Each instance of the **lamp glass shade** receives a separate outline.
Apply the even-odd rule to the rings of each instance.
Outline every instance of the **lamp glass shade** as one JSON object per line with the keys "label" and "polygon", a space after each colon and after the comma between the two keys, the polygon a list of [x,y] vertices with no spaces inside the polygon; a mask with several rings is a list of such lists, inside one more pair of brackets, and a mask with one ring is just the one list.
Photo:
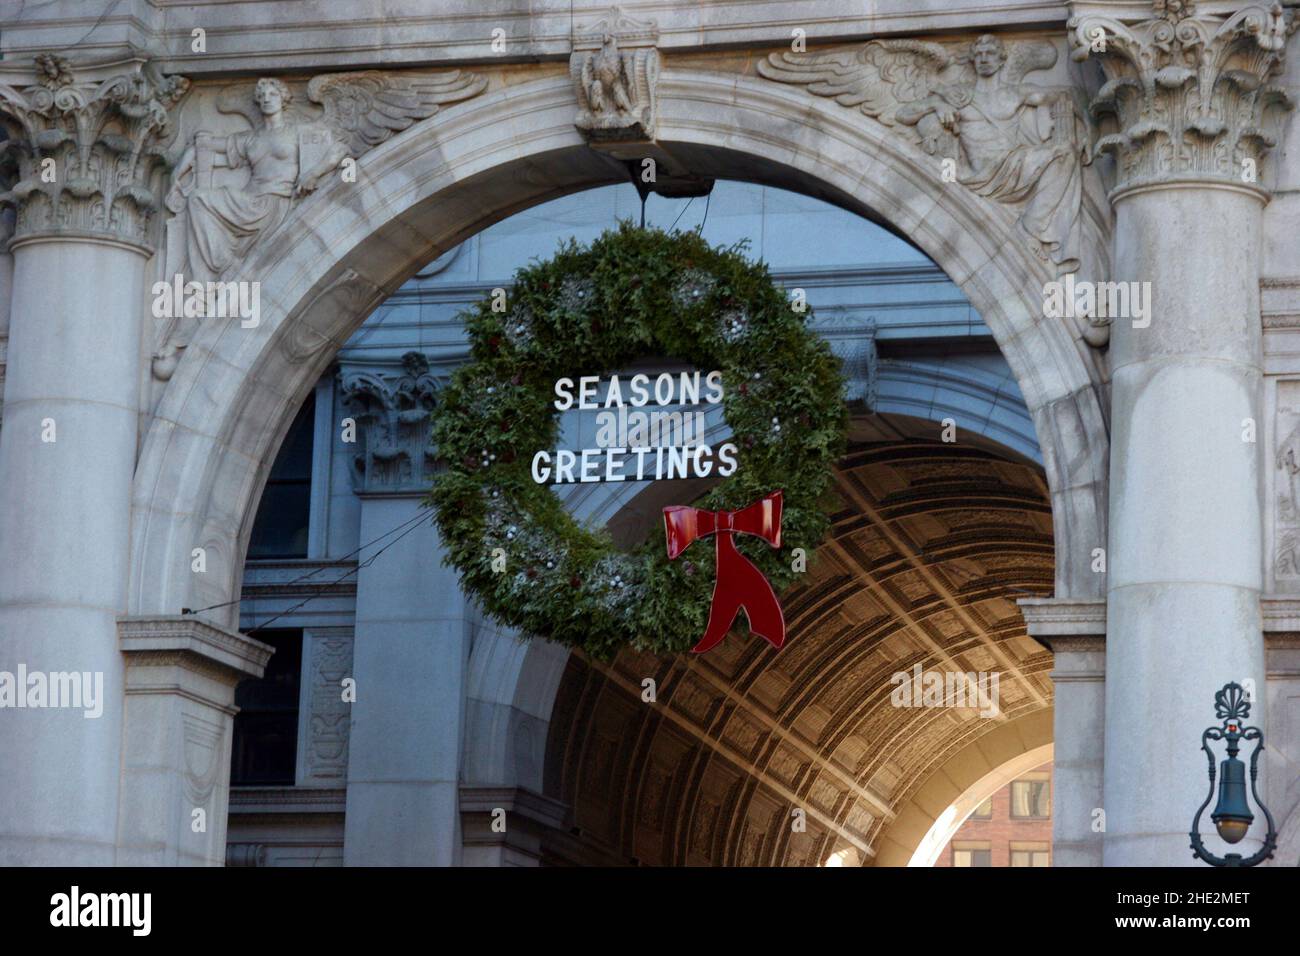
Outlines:
{"label": "lamp glass shade", "polygon": [[1235,757],[1222,760],[1220,767],[1219,798],[1211,817],[1221,838],[1232,845],[1239,842],[1246,834],[1254,818],[1247,801],[1245,774],[1245,765]]}

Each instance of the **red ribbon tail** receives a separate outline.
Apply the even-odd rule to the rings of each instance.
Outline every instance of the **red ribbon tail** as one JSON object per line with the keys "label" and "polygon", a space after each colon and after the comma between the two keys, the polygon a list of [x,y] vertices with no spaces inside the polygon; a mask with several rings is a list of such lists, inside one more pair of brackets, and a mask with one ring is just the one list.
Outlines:
{"label": "red ribbon tail", "polygon": [[737,551],[730,531],[722,531],[716,537],[717,574],[706,634],[693,649],[692,653],[703,653],[718,644],[729,631],[740,609],[745,608],[751,632],[762,637],[778,649],[783,646],[785,638],[785,624],[779,602],[771,585],[759,568]]}
{"label": "red ribbon tail", "polygon": [[705,635],[692,649],[692,653],[703,653],[720,643],[729,631],[739,610],[739,603],[720,596],[715,588],[715,593],[710,609],[710,614]]}

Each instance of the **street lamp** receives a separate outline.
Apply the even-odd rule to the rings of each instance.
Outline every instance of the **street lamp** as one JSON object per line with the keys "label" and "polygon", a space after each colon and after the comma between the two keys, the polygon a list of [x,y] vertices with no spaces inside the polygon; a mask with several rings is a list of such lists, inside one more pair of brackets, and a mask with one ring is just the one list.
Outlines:
{"label": "street lamp", "polygon": [[[1194,858],[1199,858],[1214,866],[1235,867],[1251,867],[1272,857],[1277,845],[1274,822],[1268,809],[1259,798],[1256,787],[1258,757],[1263,748],[1263,733],[1258,727],[1245,727],[1243,721],[1250,716],[1250,705],[1240,684],[1229,683],[1215,694],[1215,710],[1222,723],[1219,727],[1211,726],[1202,733],[1202,747],[1208,759],[1209,793],[1195,814],[1190,835]],[[1214,755],[1208,744],[1209,740],[1226,740],[1227,758],[1221,762],[1218,801],[1211,816],[1220,837],[1229,844],[1236,844],[1244,838],[1254,818],[1247,801],[1245,764],[1237,758],[1240,740],[1257,740],[1250,758],[1250,793],[1264,815],[1268,825],[1263,845],[1257,853],[1245,858],[1233,852],[1219,858],[1204,847],[1199,831],[1201,816],[1214,796],[1216,772]]]}

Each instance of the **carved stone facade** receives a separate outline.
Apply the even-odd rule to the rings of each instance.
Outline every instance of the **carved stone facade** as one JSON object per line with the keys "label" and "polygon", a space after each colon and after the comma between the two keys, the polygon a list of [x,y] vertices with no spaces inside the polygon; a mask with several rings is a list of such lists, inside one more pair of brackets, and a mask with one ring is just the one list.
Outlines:
{"label": "carved stone facade", "polygon": [[1054,67],[1059,56],[1054,43],[1044,40],[1008,44],[988,33],[967,44],[949,44],[911,40],[871,41],[858,49],[825,54],[773,53],[757,64],[760,75],[779,82],[803,85],[816,95],[830,97],[896,130],[937,161],[932,173],[949,182],[958,182],[985,198],[1016,206],[1018,227],[1035,254],[1061,273],[1078,271],[1083,194],[1082,167],[1092,161],[1087,126],[1071,89],[1040,86],[1024,81],[1028,74]]}
{"label": "carved stone facade", "polygon": [[0,202],[16,209],[15,239],[55,234],[113,238],[151,250],[156,242],[156,219],[165,173],[170,164],[167,146],[174,132],[170,114],[190,85],[185,78],[165,75],[142,58],[104,66],[81,66],[50,52],[35,58],[36,82],[21,88],[0,84],[0,114],[8,136],[5,145],[12,183]]}
{"label": "carved stone facade", "polygon": [[575,126],[593,141],[653,141],[655,134],[655,89],[659,75],[658,32],[652,23],[633,20],[615,6],[604,19],[575,31],[570,66],[579,106]]}
{"label": "carved stone facade", "polygon": [[358,493],[424,493],[429,487],[435,467],[436,452],[430,441],[430,416],[437,400],[438,384],[431,372],[428,358],[419,352],[407,352],[399,367],[342,367],[339,374],[340,397],[345,407],[355,418],[358,450],[353,457],[355,487]]}
{"label": "carved stone facade", "polygon": [[1132,23],[1079,3],[1068,25],[1073,60],[1100,59],[1107,80],[1092,99],[1091,110],[1100,125],[1096,149],[1114,154],[1117,162],[1116,190],[1172,180],[1211,180],[1251,186],[1259,182],[1263,155],[1278,142],[1280,113],[1292,109],[1292,96],[1278,83],[1288,37],[1296,30],[1297,20],[1277,2],[1252,2],[1226,12],[1198,13],[1194,0],[1156,0],[1153,17]]}
{"label": "carved stone facade", "polygon": [[[171,226],[178,235],[170,244],[167,274],[177,273],[198,282],[226,279],[247,260],[254,245],[264,236],[275,232],[296,200],[315,191],[322,179],[414,123],[434,115],[442,106],[481,94],[486,84],[481,77],[455,70],[423,76],[392,75],[376,71],[313,76],[304,91],[313,107],[293,109],[296,96],[290,84],[271,76],[226,87],[217,98],[218,112],[243,116],[250,129],[223,136],[202,128],[194,133],[192,145],[179,158],[167,200],[168,209],[182,218]],[[215,169],[249,170],[245,180],[238,184],[214,178]]]}
{"label": "carved stone facade", "polygon": [[[353,558],[294,625],[309,642],[299,787],[245,803],[250,818],[282,803],[322,822],[330,860],[368,861],[355,848],[398,848],[416,862],[578,859],[817,863],[848,843],[858,859],[900,863],[963,787],[971,755],[1055,745],[1073,822],[1057,836],[1081,862],[1186,863],[1184,741],[1211,680],[1258,679],[1271,708],[1264,783],[1298,857],[1296,595],[1300,593],[1300,166],[1300,133],[1286,116],[1300,83],[1283,67],[1297,27],[1292,8],[1261,0],[1068,0],[759,4],[644,0],[507,5],[495,47],[478,0],[442,0],[435,15],[392,4],[382,31],[343,5],[214,0],[203,8],[221,48],[199,55],[171,15],[138,19],[110,0],[0,11],[0,118],[8,137],[0,175],[15,216],[0,445],[0,665],[82,666],[106,673],[106,718],[74,727],[38,713],[0,715],[0,765],[22,782],[0,805],[0,856],[22,863],[205,862],[225,860],[217,829],[195,842],[186,820],[197,809],[224,822],[232,683],[265,664],[265,648],[235,640],[249,537],[266,480],[295,411],[313,387],[356,424],[356,445],[318,440],[319,466],[353,483],[325,537],[370,541],[407,519],[415,530],[380,566]],[[847,308],[824,326],[874,418],[858,419],[827,559],[793,599],[813,634],[769,661],[744,646],[697,667],[624,657],[610,666],[577,662],[475,619],[417,509],[437,464],[427,421],[458,340],[442,328],[405,343],[402,363],[353,351],[333,382],[329,363],[375,307],[433,259],[522,210],[600,186],[626,185],[629,161],[659,161],[661,198],[735,180],[821,199],[905,237],[962,296],[971,347],[961,376],[948,366],[951,329],[924,341],[875,308]],[[928,657],[1007,672],[1004,728],[944,715],[899,715],[880,700],[899,662]],[[1153,285],[1150,328],[1113,324],[1113,338],[1044,315],[1044,283],[1072,274]],[[176,274],[191,282],[260,282],[261,322],[150,322],[150,284]],[[374,677],[369,724],[335,700],[335,682],[355,665]],[[568,505],[604,519],[640,521],[631,502],[579,488]],[[276,860],[274,825],[237,839],[236,864]],[[1012,601],[1017,588],[1061,603],[1028,612],[1039,637],[1056,641],[1055,669]],[[501,842],[486,821],[506,799],[531,821]],[[954,447],[934,442],[932,424],[978,406]],[[584,779],[622,780],[631,796],[614,810]],[[658,710],[643,709],[637,687],[648,669],[664,678]],[[573,840],[572,818],[604,828],[602,853]],[[784,825],[797,801],[815,826],[799,840]],[[422,733],[384,740],[395,713]],[[772,227],[780,240],[809,226],[796,216]],[[1104,803],[1105,834],[1078,822]],[[39,443],[45,418],[58,421],[58,442]],[[420,613],[396,621],[387,611],[404,600]],[[986,504],[943,500],[960,487]],[[309,861],[313,845],[277,858]],[[311,555],[324,570],[341,550]]]}
{"label": "carved stone facade", "polygon": [[337,628],[319,628],[304,633],[303,681],[306,685],[303,727],[305,732],[301,732],[299,783],[304,786],[341,787],[346,782],[351,709],[344,697],[342,680],[352,675],[353,637],[349,630]]}

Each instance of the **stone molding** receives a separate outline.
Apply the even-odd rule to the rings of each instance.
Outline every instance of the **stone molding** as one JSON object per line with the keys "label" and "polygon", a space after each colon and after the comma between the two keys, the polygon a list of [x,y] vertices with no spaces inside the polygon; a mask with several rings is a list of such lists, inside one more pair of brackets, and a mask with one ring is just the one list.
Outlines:
{"label": "stone molding", "polygon": [[[105,64],[75,64],[53,53],[42,53],[18,77],[0,72],[0,121],[8,132],[7,156],[12,187],[0,196],[0,204],[12,206],[17,212],[13,243],[37,237],[91,237],[124,242],[151,255],[156,242],[156,214],[170,159],[165,146],[172,134],[171,112],[190,86],[184,77],[163,76],[153,64],[139,57]],[[35,81],[22,84],[35,73]]]}
{"label": "stone molding", "polygon": [[1076,637],[1104,637],[1106,630],[1106,602],[1105,598],[1095,599],[1044,598],[1020,598],[1018,602],[1030,636],[1042,639],[1050,639]]}
{"label": "stone molding", "polygon": [[487,816],[489,824],[492,812],[497,809],[505,810],[508,817],[517,817],[538,828],[562,830],[570,824],[571,811],[566,803],[521,787],[460,786],[459,791],[459,805],[462,818],[465,822],[465,844],[492,844],[506,842],[511,827],[507,825],[506,834],[494,833],[488,825],[480,826],[481,819],[470,824],[469,818]]}
{"label": "stone molding", "polygon": [[267,849],[264,844],[256,843],[228,843],[226,849],[225,866],[234,868],[261,867],[267,866]]}
{"label": "stone molding", "polygon": [[224,629],[194,617],[150,616],[121,618],[118,622],[119,645],[128,662],[127,694],[137,689],[130,677],[131,669],[149,667],[176,667],[217,680],[233,689],[238,682],[248,677],[260,678],[275,649],[240,633]]}
{"label": "stone molding", "polygon": [[412,351],[403,355],[400,363],[342,364],[338,373],[340,398],[345,409],[354,417],[359,430],[360,448],[353,457],[353,484],[357,494],[426,494],[433,475],[436,452],[431,442],[431,414],[437,402],[438,384],[431,371],[428,356]]}
{"label": "stone molding", "polygon": [[1198,13],[1194,0],[1153,0],[1144,20],[1126,19],[1111,3],[1075,2],[1068,27],[1073,60],[1099,59],[1106,80],[1091,101],[1091,113],[1102,125],[1095,149],[1115,155],[1117,172],[1112,200],[1129,189],[1180,182],[1231,184],[1267,196],[1258,182],[1262,158],[1279,140],[1272,127],[1293,104],[1284,89],[1273,82],[1282,70],[1287,39],[1298,23],[1279,3],[1251,2],[1223,14],[1219,3],[1212,12]]}
{"label": "stone molding", "polygon": [[229,804],[231,813],[246,814],[341,814],[345,812],[346,788],[294,787],[236,787],[231,789]]}
{"label": "stone molding", "polygon": [[[1093,599],[1021,598],[1018,602],[1031,636],[1049,641],[1055,651],[1065,638],[1071,640],[1071,648],[1088,649],[1080,640],[1099,640],[1103,647],[1106,633],[1106,599]],[[1300,597],[1266,595],[1261,598],[1263,629],[1268,647],[1290,646],[1290,642],[1300,634]]]}
{"label": "stone molding", "polygon": [[604,18],[574,30],[570,68],[579,107],[574,126],[591,142],[645,142],[655,139],[656,87],[659,72],[658,31],[654,23],[638,21],[623,14],[620,8],[612,7]]}

